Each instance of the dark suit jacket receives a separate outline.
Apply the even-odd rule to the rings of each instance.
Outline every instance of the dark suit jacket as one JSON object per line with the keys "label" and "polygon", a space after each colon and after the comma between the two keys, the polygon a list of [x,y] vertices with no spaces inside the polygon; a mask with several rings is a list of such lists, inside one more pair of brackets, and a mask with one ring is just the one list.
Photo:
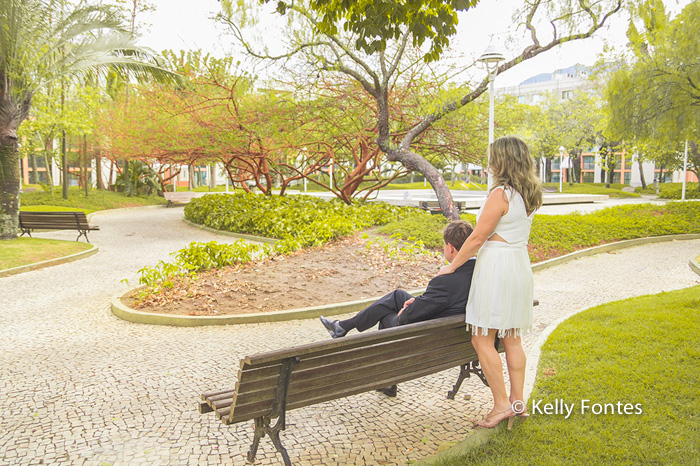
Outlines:
{"label": "dark suit jacket", "polygon": [[476,259],[471,259],[452,273],[434,277],[429,283],[424,293],[420,296],[402,312],[398,319],[398,324],[402,325],[455,315],[464,314],[471,284]]}

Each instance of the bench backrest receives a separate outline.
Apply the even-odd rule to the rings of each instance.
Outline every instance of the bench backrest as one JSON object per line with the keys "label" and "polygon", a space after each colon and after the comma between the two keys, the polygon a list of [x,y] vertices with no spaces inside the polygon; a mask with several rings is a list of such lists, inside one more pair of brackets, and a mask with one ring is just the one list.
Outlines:
{"label": "bench backrest", "polygon": [[165,199],[171,201],[188,201],[195,197],[197,197],[197,193],[193,191],[184,191],[180,192],[164,192],[163,194]]}
{"label": "bench backrest", "polygon": [[292,364],[286,399],[286,411],[322,402],[345,397],[439,372],[477,359],[476,353],[471,344],[471,334],[465,330],[464,316],[455,316],[399,327],[349,336],[339,339],[314,343],[248,357],[242,361],[234,394],[222,392],[222,400],[229,399],[233,408],[217,403],[217,413],[227,425],[268,415],[276,416],[279,408],[275,401],[276,395],[280,389],[280,378],[284,364]]}
{"label": "bench backrest", "polygon": [[23,211],[19,213],[20,228],[29,229],[89,229],[90,227],[85,213],[81,211],[71,212],[37,212]]}

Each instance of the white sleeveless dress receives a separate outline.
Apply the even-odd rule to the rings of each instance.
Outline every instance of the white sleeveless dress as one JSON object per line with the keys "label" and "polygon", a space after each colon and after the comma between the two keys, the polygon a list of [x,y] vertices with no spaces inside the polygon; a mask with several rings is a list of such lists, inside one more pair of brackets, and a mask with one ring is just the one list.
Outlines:
{"label": "white sleeveless dress", "polygon": [[[507,242],[487,240],[478,253],[466,309],[466,318],[467,328],[482,335],[488,335],[488,329],[497,329],[499,337],[509,336],[518,337],[530,331],[532,327],[533,315],[533,277],[527,247],[534,212],[528,217],[522,196],[511,188],[495,187],[505,192],[509,202],[508,212],[501,218],[494,231]],[[483,205],[477,215],[477,224],[483,209]]]}

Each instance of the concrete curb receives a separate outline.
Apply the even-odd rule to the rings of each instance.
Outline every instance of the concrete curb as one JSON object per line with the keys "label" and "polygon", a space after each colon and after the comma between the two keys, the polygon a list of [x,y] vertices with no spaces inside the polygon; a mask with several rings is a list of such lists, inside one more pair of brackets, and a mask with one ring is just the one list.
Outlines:
{"label": "concrete curb", "polygon": [[700,275],[700,263],[696,260],[698,259],[690,259],[689,264],[690,268],[699,275]]}
{"label": "concrete curb", "polygon": [[252,235],[219,230],[195,223],[183,218],[182,221],[186,224],[192,227],[212,233],[221,235],[234,237],[256,242],[273,244],[280,240],[276,239]]}
{"label": "concrete curb", "polygon": [[[138,311],[130,308],[121,302],[121,298],[139,287],[131,289],[122,295],[114,296],[111,302],[112,311],[117,317],[130,322],[159,325],[186,326],[228,325],[270,322],[316,318],[320,316],[332,316],[360,311],[380,297],[375,297],[362,300],[274,312],[221,316],[190,316],[163,314]],[[533,272],[564,263],[577,258],[618,249],[622,249],[645,244],[667,241],[700,239],[700,234],[685,234],[681,235],[670,235],[657,237],[643,238],[612,243],[574,252],[561,257],[539,263],[532,266]],[[426,288],[421,288],[408,291],[415,295],[423,293]]]}
{"label": "concrete curb", "polygon": [[3,270],[0,270],[0,277],[4,277],[39,269],[71,262],[86,258],[97,253],[99,250],[94,244],[92,247],[84,251],[70,255],[48,260],[12,268]]}
{"label": "concrete curb", "polygon": [[[113,314],[124,320],[136,323],[190,327],[198,326],[227,325],[274,322],[316,318],[322,316],[331,316],[349,313],[358,312],[377,300],[380,296],[341,303],[334,303],[325,305],[280,311],[218,316],[189,316],[154,313],[135,310],[122,303],[121,298],[141,287],[137,287],[124,294],[113,297],[111,301],[111,307]],[[418,295],[424,292],[425,288],[409,290],[412,295]]]}

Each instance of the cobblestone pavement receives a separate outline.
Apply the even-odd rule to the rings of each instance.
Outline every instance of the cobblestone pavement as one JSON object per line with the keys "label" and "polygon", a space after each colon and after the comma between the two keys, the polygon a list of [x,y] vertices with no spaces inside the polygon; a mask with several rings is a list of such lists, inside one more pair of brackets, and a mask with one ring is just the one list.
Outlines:
{"label": "cobblestone pavement", "polygon": [[[226,427],[211,414],[201,416],[196,410],[199,393],[233,385],[240,357],[252,353],[329,338],[316,319],[278,323],[196,328],[178,328],[127,323],[110,314],[109,299],[127,290],[124,278],[136,284],[138,268],[168,259],[168,254],[195,240],[234,240],[192,228],[181,222],[182,208],[103,212],[91,220],[102,228],[89,236],[101,251],[88,259],[0,279],[0,465],[242,465],[252,438],[252,422]],[[400,385],[397,399],[372,392],[292,411],[282,438],[295,465],[398,465],[435,453],[441,444],[459,441],[471,432],[473,422],[485,414],[491,403],[489,391],[475,378],[466,381],[454,402],[444,397],[456,379],[457,368]],[[700,281],[688,266],[688,259],[700,252],[700,239],[650,245],[580,259],[536,274],[536,330],[524,343],[529,348],[543,328],[561,316],[608,301],[692,286]],[[282,461],[266,438],[259,449],[257,465],[274,465]],[[39,236],[74,240],[73,232],[53,232]]]}

